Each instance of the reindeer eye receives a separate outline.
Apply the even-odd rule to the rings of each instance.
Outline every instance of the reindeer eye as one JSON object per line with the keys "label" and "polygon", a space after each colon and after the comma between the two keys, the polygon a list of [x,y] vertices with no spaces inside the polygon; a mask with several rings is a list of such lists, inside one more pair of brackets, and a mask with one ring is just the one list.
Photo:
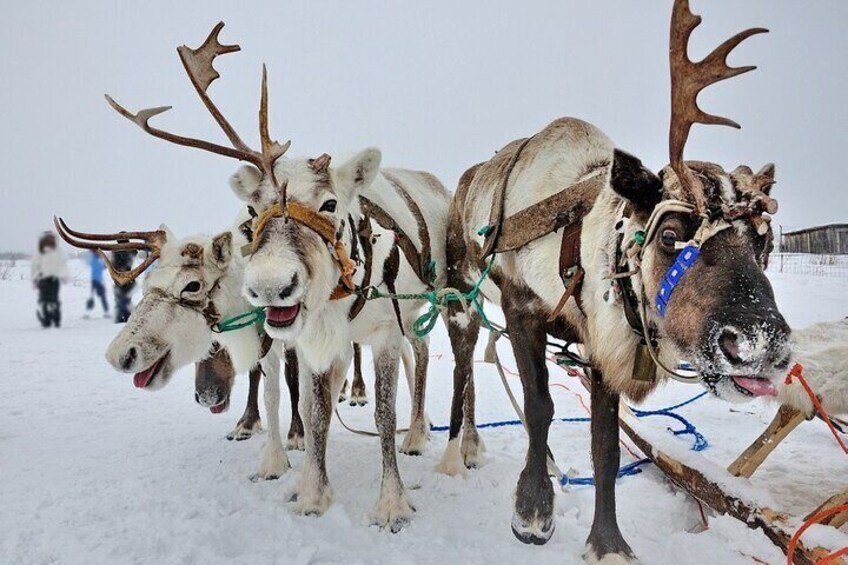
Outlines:
{"label": "reindeer eye", "polygon": [[201,290],[201,283],[197,281],[191,281],[183,288],[182,293],[195,293]]}
{"label": "reindeer eye", "polygon": [[676,242],[680,240],[680,238],[675,230],[671,229],[663,229],[661,236],[661,241],[664,246],[671,248],[673,248]]}
{"label": "reindeer eye", "polygon": [[326,211],[332,213],[336,211],[337,200],[331,199],[324,202],[321,207],[319,211],[322,212]]}

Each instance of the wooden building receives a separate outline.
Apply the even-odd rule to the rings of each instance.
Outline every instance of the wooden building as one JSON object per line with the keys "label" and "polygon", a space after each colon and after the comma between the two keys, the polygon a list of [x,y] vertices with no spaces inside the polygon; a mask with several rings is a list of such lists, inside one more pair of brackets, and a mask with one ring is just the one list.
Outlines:
{"label": "wooden building", "polygon": [[836,254],[848,254],[848,224],[832,224],[785,232],[781,234],[780,249],[782,253]]}

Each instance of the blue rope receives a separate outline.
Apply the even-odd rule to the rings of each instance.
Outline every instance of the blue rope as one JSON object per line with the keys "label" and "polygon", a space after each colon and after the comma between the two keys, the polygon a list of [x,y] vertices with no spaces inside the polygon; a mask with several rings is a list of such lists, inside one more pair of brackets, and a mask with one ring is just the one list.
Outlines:
{"label": "blue rope", "polygon": [[[622,466],[617,473],[616,478],[619,479],[628,476],[636,475],[642,472],[641,466],[653,462],[648,457]],[[561,486],[575,485],[576,486],[594,486],[594,479],[591,477],[576,477],[570,478],[565,474],[560,481]]]}
{"label": "blue rope", "polygon": [[[691,404],[707,395],[707,390],[679,404],[655,410],[640,410],[630,407],[637,419],[654,416],[663,416],[671,418],[685,426],[681,430],[668,429],[674,435],[692,435],[694,439],[692,450],[698,452],[705,450],[710,444],[691,422],[672,411]],[[642,473],[641,467],[652,462],[649,457],[626,464],[619,469],[616,476],[617,479]],[[562,486],[574,485],[579,486],[595,486],[593,477],[569,477],[565,475],[559,481]],[[496,428],[521,425],[521,420],[506,420],[485,423],[477,425],[477,429]],[[551,422],[580,423],[592,422],[590,417],[565,417],[563,418],[554,418]],[[431,425],[429,429],[433,432],[442,432],[449,431],[450,426],[435,426]]]}

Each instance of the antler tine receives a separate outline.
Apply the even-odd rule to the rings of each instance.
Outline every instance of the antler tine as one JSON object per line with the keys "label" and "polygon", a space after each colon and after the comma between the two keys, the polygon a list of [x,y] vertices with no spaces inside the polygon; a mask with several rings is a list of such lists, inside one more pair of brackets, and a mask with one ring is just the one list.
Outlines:
{"label": "antler tine", "polygon": [[129,271],[120,271],[116,270],[111,262],[102,249],[97,249],[98,252],[104,261],[112,279],[120,286],[125,286],[137,278],[155,262],[159,257],[160,251],[153,251],[140,265]]}
{"label": "antler tine", "polygon": [[286,153],[291,144],[290,140],[282,144],[275,140],[271,140],[269,133],[268,118],[268,100],[267,77],[267,70],[265,64],[263,64],[262,71],[262,80],[260,106],[259,114],[260,130],[260,136],[263,156],[272,164],[277,159]]}
{"label": "antler tine", "polygon": [[206,107],[235,148],[241,151],[252,152],[250,148],[244,143],[217,107],[208,96],[207,91],[212,82],[221,76],[213,67],[215,56],[240,51],[240,45],[222,45],[218,40],[218,35],[225,24],[221,20],[212,30],[201,46],[196,49],[192,49],[185,45],[178,47],[177,52],[192,84]]}
{"label": "antler tine", "polygon": [[[114,234],[92,234],[75,231],[69,228],[62,218],[54,217],[54,225],[61,238],[69,244],[78,248],[94,250],[103,258],[113,280],[120,285],[125,285],[140,276],[160,255],[162,245],[166,242],[166,231],[160,230],[145,232],[126,232]],[[148,258],[141,264],[133,270],[125,272],[116,270],[104,251],[124,251],[122,250],[150,251]],[[143,242],[128,242],[122,243],[115,240],[142,239]],[[105,243],[110,240],[114,243]]]}
{"label": "antler tine", "polygon": [[699,62],[693,62],[688,55],[688,44],[692,33],[702,20],[689,9],[689,0],[675,0],[671,21],[670,38],[670,53],[672,108],[669,142],[670,164],[685,188],[692,193],[700,210],[705,206],[703,188],[683,163],[683,153],[692,124],[721,125],[739,128],[739,124],[725,117],[708,114],[702,111],[697,103],[697,95],[707,86],[754,70],[756,66],[730,67],[726,60],[731,51],[746,39],[754,35],[769,32],[763,28],[752,28],[739,33],[725,41]]}
{"label": "antler tine", "polygon": [[136,239],[142,239],[147,245],[159,248],[166,241],[166,234],[163,230],[147,231],[122,232],[111,234],[99,234],[79,232],[68,227],[66,223],[62,218],[54,216],[54,224],[58,231],[80,240],[99,241],[110,241]]}
{"label": "antler tine", "polygon": [[250,162],[258,167],[262,167],[262,162],[258,154],[249,150],[245,151],[224,146],[210,142],[178,135],[150,126],[148,120],[172,108],[167,106],[144,109],[134,114],[125,109],[107,94],[105,97],[110,106],[121,115],[137,125],[147,133],[156,137],[179,145],[196,148],[244,161]]}
{"label": "antler tine", "polygon": [[278,183],[274,170],[274,164],[278,158],[282,156],[290,147],[292,141],[288,141],[282,144],[270,138],[268,122],[268,101],[267,72],[266,65],[263,63],[262,70],[261,90],[259,114],[259,125],[262,155],[264,163],[262,169],[280,195],[282,202],[282,209],[286,211],[286,193],[285,188]]}

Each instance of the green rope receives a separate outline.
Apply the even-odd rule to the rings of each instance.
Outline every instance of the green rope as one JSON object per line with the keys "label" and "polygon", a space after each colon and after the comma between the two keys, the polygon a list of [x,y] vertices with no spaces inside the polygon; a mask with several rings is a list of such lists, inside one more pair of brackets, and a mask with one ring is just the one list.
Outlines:
{"label": "green rope", "polygon": [[434,327],[442,310],[451,302],[472,303],[480,316],[485,327],[490,330],[494,329],[485,314],[482,303],[479,298],[480,286],[489,275],[494,263],[494,254],[479,278],[470,291],[465,293],[447,292],[443,289],[420,293],[393,294],[389,293],[382,293],[374,287],[366,298],[371,299],[387,298],[398,300],[427,300],[430,305],[427,311],[414,322],[412,327],[413,331],[418,337],[422,337],[430,333]]}
{"label": "green rope", "polygon": [[222,333],[236,331],[256,324],[260,324],[264,323],[265,317],[264,308],[258,307],[224,320],[212,326],[212,331],[216,333]]}
{"label": "green rope", "polygon": [[[418,337],[422,337],[430,333],[434,327],[442,310],[451,302],[472,303],[481,318],[484,326],[491,331],[500,331],[493,327],[485,314],[482,303],[479,298],[480,286],[489,275],[493,266],[495,256],[493,255],[479,278],[470,291],[466,293],[447,292],[443,289],[420,293],[395,294],[383,293],[372,287],[366,298],[369,300],[383,298],[399,300],[427,300],[430,305],[427,312],[418,318],[413,324],[413,331]],[[264,308],[258,307],[222,321],[212,326],[212,330],[217,333],[221,333],[239,330],[257,324],[264,324],[265,317]],[[477,232],[481,235],[486,235],[491,230],[491,226],[485,226]],[[435,275],[435,262],[431,261],[426,267]]]}

